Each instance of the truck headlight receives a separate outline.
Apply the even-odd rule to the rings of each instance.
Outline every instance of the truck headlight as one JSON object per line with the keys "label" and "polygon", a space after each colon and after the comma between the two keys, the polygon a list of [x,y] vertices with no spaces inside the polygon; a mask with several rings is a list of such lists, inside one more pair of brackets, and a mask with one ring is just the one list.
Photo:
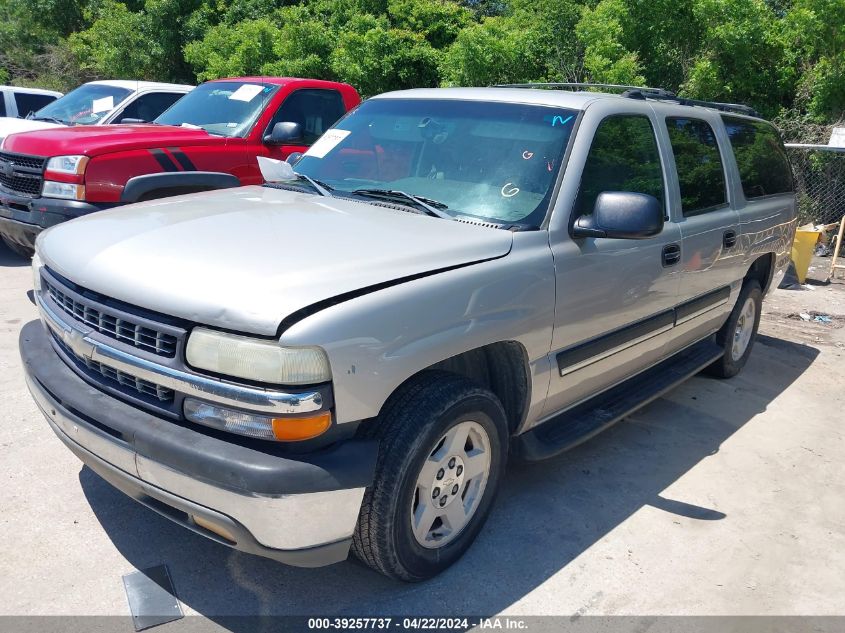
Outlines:
{"label": "truck headlight", "polygon": [[71,155],[67,156],[59,156],[50,158],[47,163],[45,170],[66,174],[80,175],[84,173],[86,167],[89,160],[88,156],[80,155]]}
{"label": "truck headlight", "polygon": [[85,200],[85,189],[84,185],[45,180],[43,184],[42,192],[42,196],[47,197],[67,199],[78,200]]}
{"label": "truck headlight", "polygon": [[33,278],[33,288],[36,293],[40,293],[42,288],[41,283],[41,268],[43,267],[43,263],[37,251],[37,249],[32,258],[31,267]]}
{"label": "truck headlight", "polygon": [[186,352],[187,362],[194,367],[225,375],[274,384],[289,385],[301,385],[327,382],[332,378],[326,353],[319,347],[283,347],[277,342],[224,333],[204,328],[198,327],[192,330],[187,343]]}

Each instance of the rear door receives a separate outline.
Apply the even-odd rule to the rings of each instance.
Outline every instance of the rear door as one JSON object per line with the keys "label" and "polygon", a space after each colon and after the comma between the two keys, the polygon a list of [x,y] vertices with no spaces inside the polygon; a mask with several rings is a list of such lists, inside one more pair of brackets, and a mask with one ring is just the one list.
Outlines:
{"label": "rear door", "polygon": [[680,212],[679,225],[682,236],[682,251],[679,299],[676,309],[676,326],[666,352],[673,352],[699,340],[720,325],[731,305],[731,293],[737,291],[736,280],[742,278],[739,218],[726,175],[726,159],[730,154],[724,138],[720,138],[721,127],[716,114],[696,108],[679,116],[677,107],[670,111],[655,105],[660,117],[660,131],[667,136],[673,170],[678,175],[671,195],[675,198]]}
{"label": "rear door", "polygon": [[[649,103],[632,102],[620,113],[618,100],[606,100],[590,105],[578,127],[576,141],[566,169],[566,176],[550,227],[550,240],[555,262],[556,284],[556,308],[551,357],[552,377],[544,416],[564,409],[620,382],[659,361],[674,318],[673,307],[677,301],[681,231],[671,218],[667,187],[669,181],[655,131],[657,122]],[[578,217],[591,213],[596,198],[602,191],[623,191],[651,194],[662,203],[667,218],[661,234],[642,240],[570,237],[569,228]]]}

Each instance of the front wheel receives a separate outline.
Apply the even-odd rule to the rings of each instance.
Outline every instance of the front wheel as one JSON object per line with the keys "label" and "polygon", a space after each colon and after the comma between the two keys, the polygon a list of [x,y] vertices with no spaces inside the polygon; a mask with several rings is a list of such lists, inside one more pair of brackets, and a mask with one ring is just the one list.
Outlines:
{"label": "front wheel", "polygon": [[762,304],[762,290],[757,280],[746,280],[743,285],[736,303],[728,319],[716,336],[716,342],[724,351],[723,356],[707,368],[707,373],[722,378],[729,378],[738,374],[747,362],[757,334],[760,320]]}
{"label": "front wheel", "polygon": [[486,520],[505,468],[507,453],[507,425],[504,411],[498,399],[489,391],[460,376],[443,372],[425,372],[404,387],[375,422],[375,433],[381,441],[374,482],[367,490],[353,541],[353,553],[370,567],[390,577],[411,582],[427,579],[449,567],[470,547]]}

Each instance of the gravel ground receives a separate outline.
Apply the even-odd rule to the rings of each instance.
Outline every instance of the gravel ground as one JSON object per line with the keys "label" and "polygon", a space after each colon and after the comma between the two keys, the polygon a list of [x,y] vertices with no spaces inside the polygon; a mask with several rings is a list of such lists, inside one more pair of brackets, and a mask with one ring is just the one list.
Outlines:
{"label": "gravel ground", "polygon": [[[0,401],[5,416],[0,432],[0,526],[0,614],[129,615],[122,575],[166,562],[186,612],[215,619],[234,614],[553,614],[571,616],[598,614],[845,615],[845,442],[843,438],[845,318],[845,283],[809,284],[806,290],[776,290],[766,302],[760,337],[745,372],[729,382],[697,377],[593,440],[559,458],[537,465],[512,467],[493,514],[477,543],[457,565],[435,580],[418,585],[396,584],[351,561],[318,570],[295,569],[230,550],[172,524],[120,494],[86,468],[55,438],[26,392],[17,349],[18,331],[36,314],[25,293],[31,286],[28,264],[0,247]],[[800,313],[830,315],[830,324],[801,320]],[[160,628],[177,631],[183,622]]]}

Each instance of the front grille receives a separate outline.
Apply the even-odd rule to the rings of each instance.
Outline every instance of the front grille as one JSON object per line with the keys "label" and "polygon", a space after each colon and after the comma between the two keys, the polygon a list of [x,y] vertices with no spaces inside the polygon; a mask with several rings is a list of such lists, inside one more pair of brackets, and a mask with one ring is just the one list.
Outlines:
{"label": "front grille", "polygon": [[88,358],[80,359],[74,354],[75,357],[86,365],[89,370],[96,372],[107,379],[134,390],[144,395],[155,397],[162,402],[173,402],[174,391],[169,389],[113,368]]}
{"label": "front grille", "polygon": [[84,297],[72,296],[50,281],[43,279],[43,283],[54,303],[66,313],[81,322],[95,329],[102,334],[132,346],[164,357],[173,358],[177,348],[177,338],[173,335],[141,324],[123,316],[108,312],[85,302]]}
{"label": "front grille", "polygon": [[22,155],[5,152],[0,152],[0,186],[7,191],[31,197],[36,197],[40,195],[43,181],[43,171],[46,159],[42,157]]}

